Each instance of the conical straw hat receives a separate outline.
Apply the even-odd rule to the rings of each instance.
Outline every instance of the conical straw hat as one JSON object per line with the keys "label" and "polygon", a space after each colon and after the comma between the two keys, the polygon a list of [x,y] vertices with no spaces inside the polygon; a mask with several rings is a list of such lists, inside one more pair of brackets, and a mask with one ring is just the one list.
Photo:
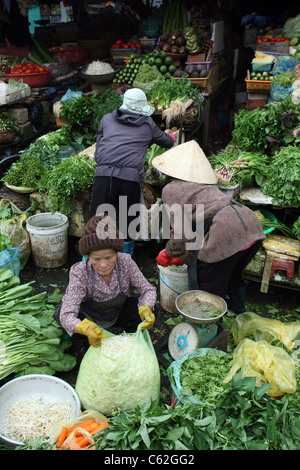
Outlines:
{"label": "conical straw hat", "polygon": [[153,167],[165,174],[174,178],[191,182],[206,184],[217,184],[217,178],[211,165],[201,148],[195,140],[192,140],[173,147],[167,151],[153,159],[152,162]]}

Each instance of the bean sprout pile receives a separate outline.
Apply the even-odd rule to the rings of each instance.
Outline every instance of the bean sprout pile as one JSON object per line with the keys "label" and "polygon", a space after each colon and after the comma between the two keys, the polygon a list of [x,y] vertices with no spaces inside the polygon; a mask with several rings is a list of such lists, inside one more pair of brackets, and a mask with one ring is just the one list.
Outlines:
{"label": "bean sprout pile", "polygon": [[2,430],[2,434],[9,438],[19,442],[23,442],[26,440],[33,440],[39,436],[45,436],[51,428],[53,426],[60,421],[68,421],[72,420],[71,405],[64,402],[43,402],[42,398],[30,398],[26,400],[12,403],[9,409]]}

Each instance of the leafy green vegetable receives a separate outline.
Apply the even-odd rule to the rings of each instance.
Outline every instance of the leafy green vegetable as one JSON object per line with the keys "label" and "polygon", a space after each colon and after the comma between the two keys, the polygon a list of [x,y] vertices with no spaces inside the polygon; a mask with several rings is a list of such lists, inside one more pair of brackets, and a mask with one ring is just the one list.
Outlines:
{"label": "leafy green vegetable", "polygon": [[273,80],[276,84],[285,88],[290,88],[296,78],[295,73],[292,71],[287,71],[273,77]]}
{"label": "leafy green vegetable", "polygon": [[297,401],[294,397],[288,396],[281,400],[275,400],[266,393],[270,385],[255,387],[255,377],[242,378],[242,372],[238,372],[228,384],[223,384],[222,390],[216,398],[214,405],[193,406],[187,404],[183,406],[167,407],[153,403],[142,409],[138,407],[132,411],[121,411],[109,420],[110,426],[99,432],[96,444],[96,449],[117,450],[296,450],[299,446],[300,429],[299,404],[299,392]]}
{"label": "leafy green vegetable", "polygon": [[198,109],[198,118],[200,115],[200,111],[202,108],[202,103],[199,97],[199,93],[197,89],[192,84],[188,79],[182,78],[177,80],[172,78],[161,80],[152,87],[150,91],[146,93],[148,102],[157,108],[162,109],[169,106],[172,101],[178,100],[184,103],[190,99],[194,100],[196,102]]}
{"label": "leafy green vegetable", "polygon": [[292,134],[293,129],[299,125],[300,111],[300,107],[296,105],[292,102],[290,97],[278,103],[270,103],[264,108],[255,108],[252,112],[242,109],[239,113],[235,115],[234,122],[234,129],[232,132],[233,143],[241,149],[251,152],[258,152],[264,154],[272,155],[283,145],[289,145],[296,141]]}
{"label": "leafy green vegetable", "polygon": [[63,161],[45,173],[39,184],[39,191],[43,194],[47,194],[49,198],[51,211],[59,210],[67,216],[71,213],[71,205],[80,192],[85,192],[92,186],[94,178],[96,165],[96,161],[90,161],[88,156],[82,155],[75,155]]}
{"label": "leafy green vegetable", "polygon": [[38,183],[45,171],[45,169],[40,160],[38,156],[31,154],[23,154],[18,161],[13,163],[1,180],[7,183],[16,186],[29,187],[37,189]]}
{"label": "leafy green vegetable", "polygon": [[232,361],[232,356],[229,354],[216,352],[212,349],[204,355],[196,355],[183,361],[180,368],[180,382],[181,388],[180,393],[184,398],[192,396],[194,400],[208,404],[214,404],[216,398],[222,390],[222,384],[231,367]]}
{"label": "leafy green vegetable", "polygon": [[53,318],[56,305],[48,303],[46,291],[36,294],[32,283],[20,284],[20,280],[17,276],[13,276],[10,270],[0,269],[0,358],[0,380],[13,373],[20,375],[26,374],[33,370],[32,367],[36,367],[36,373],[39,373],[38,366],[42,364],[48,368],[41,371],[53,374],[59,370],[70,370],[76,365],[76,358],[65,353],[65,349],[70,346],[70,342],[65,340],[63,331]]}
{"label": "leafy green vegetable", "polygon": [[273,198],[281,207],[300,207],[300,202],[299,198],[300,190],[300,147],[292,146],[288,146],[281,149],[273,158],[267,172],[265,180],[262,182],[261,187],[263,193]]}

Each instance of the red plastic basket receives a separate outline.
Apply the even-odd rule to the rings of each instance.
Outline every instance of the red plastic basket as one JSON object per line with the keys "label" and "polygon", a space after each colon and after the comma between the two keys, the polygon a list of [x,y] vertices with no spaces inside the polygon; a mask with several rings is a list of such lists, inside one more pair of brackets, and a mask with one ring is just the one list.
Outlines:
{"label": "red plastic basket", "polygon": [[58,56],[65,59],[71,64],[80,64],[85,62],[89,57],[88,52],[88,48],[86,47],[68,47],[64,48],[60,48],[50,49],[49,50],[50,53],[53,57]]}
{"label": "red plastic basket", "polygon": [[40,87],[44,86],[48,84],[49,80],[50,71],[46,71],[46,72],[35,73],[31,74],[17,74],[13,73],[5,74],[8,79],[12,79],[16,81],[23,80],[23,82],[31,87]]}

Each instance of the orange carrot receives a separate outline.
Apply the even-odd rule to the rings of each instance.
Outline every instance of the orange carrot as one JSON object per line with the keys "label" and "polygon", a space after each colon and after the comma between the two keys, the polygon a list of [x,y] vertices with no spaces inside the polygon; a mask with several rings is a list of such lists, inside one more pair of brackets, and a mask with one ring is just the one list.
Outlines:
{"label": "orange carrot", "polygon": [[67,436],[68,428],[65,426],[63,426],[63,427],[58,438],[57,445],[58,450],[61,447]]}
{"label": "orange carrot", "polygon": [[89,419],[85,421],[84,421],[81,423],[79,423],[75,425],[70,428],[68,428],[67,436],[68,435],[70,435],[75,429],[79,427],[83,427],[84,429],[84,427],[89,425],[95,422],[93,419]]}

